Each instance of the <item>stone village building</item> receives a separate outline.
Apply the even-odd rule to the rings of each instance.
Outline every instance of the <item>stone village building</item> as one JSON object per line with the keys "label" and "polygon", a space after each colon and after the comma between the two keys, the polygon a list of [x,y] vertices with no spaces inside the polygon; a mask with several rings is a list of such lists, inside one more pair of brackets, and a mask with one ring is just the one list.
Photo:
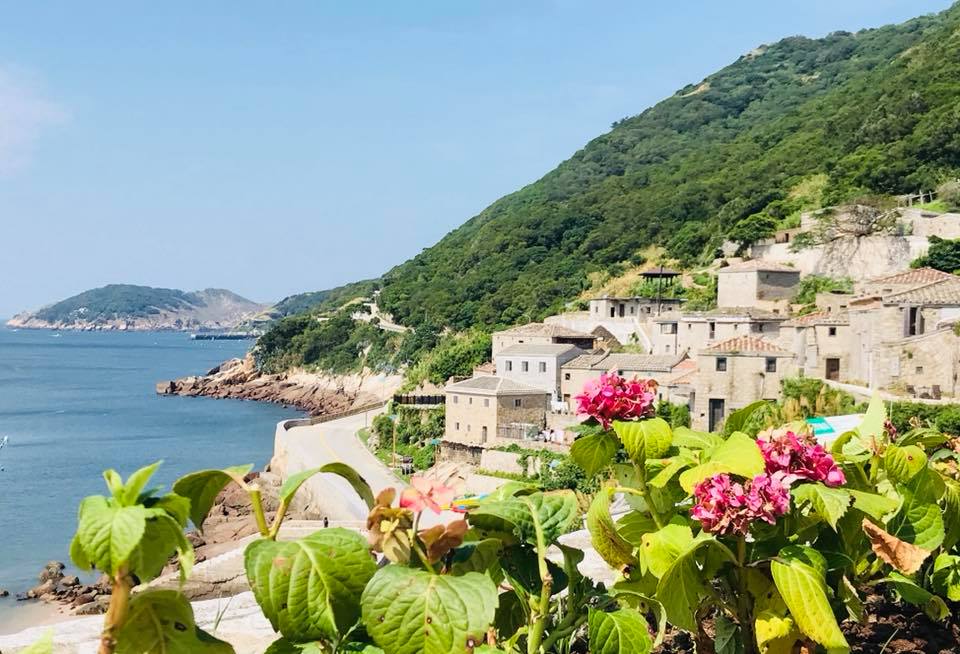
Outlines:
{"label": "stone village building", "polygon": [[549,393],[552,401],[558,401],[561,396],[561,368],[565,363],[582,355],[585,351],[571,344],[561,343],[525,343],[512,345],[502,349],[494,356],[495,369],[498,375],[507,379],[541,389]]}
{"label": "stone village building", "polygon": [[445,408],[446,412],[444,441],[471,446],[493,447],[523,440],[531,431],[535,433],[544,427],[544,421],[549,401],[549,393],[545,390],[498,376],[480,376],[449,384],[445,390]]}
{"label": "stone village building", "polygon": [[497,332],[492,335],[492,355],[495,359],[502,350],[515,345],[538,344],[567,344],[576,346],[584,350],[591,350],[595,345],[596,336],[588,331],[582,331],[561,325],[540,323],[528,323]]}
{"label": "stone village building", "polygon": [[800,270],[782,264],[760,260],[748,260],[721,268],[717,271],[717,306],[721,308],[730,307],[750,307],[770,309],[789,309],[789,302],[800,279]]}
{"label": "stone village building", "polygon": [[561,385],[562,400],[570,411],[575,409],[575,396],[581,393],[586,382],[612,370],[625,378],[635,377],[656,380],[660,386],[657,399],[670,399],[667,384],[674,376],[675,369],[686,357],[603,352],[598,354],[584,354],[564,364],[561,369],[562,376]]}
{"label": "stone village building", "polygon": [[697,352],[701,348],[741,335],[761,336],[772,339],[779,338],[780,324],[787,320],[787,315],[749,307],[737,307],[735,308],[720,308],[703,312],[690,312],[674,313],[655,318],[651,322],[652,354],[666,356]]}

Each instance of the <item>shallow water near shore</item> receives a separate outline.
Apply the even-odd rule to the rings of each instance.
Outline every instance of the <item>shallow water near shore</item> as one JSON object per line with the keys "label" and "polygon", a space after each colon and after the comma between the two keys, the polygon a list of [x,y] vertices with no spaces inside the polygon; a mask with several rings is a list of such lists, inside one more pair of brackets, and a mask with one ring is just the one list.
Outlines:
{"label": "shallow water near shore", "polygon": [[[36,585],[36,575],[49,559],[69,563],[68,547],[75,525],[78,502],[86,495],[106,493],[101,470],[112,466],[125,477],[136,468],[160,459],[164,461],[154,481],[167,486],[182,473],[204,468],[253,463],[260,469],[271,457],[276,422],[299,415],[295,410],[267,404],[229,400],[156,396],[155,382],[191,374],[201,374],[225,359],[243,355],[252,341],[192,341],[183,333],[56,332],[40,330],[8,330],[0,327],[0,437],[9,436],[9,443],[0,452],[0,586],[14,595]],[[22,627],[24,611],[38,612],[8,598],[0,598],[0,634]]]}

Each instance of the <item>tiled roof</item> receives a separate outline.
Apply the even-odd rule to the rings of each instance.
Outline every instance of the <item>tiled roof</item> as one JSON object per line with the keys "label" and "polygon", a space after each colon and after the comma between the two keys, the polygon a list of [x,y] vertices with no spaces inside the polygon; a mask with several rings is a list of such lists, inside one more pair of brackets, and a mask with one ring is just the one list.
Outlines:
{"label": "tiled roof", "polygon": [[588,354],[582,355],[564,364],[562,368],[593,370],[603,371],[614,370],[660,372],[670,372],[683,358],[673,355],[652,355],[625,353],[606,353],[602,354]]}
{"label": "tiled roof", "polygon": [[912,285],[919,286],[947,279],[958,279],[955,275],[931,268],[925,267],[900,272],[885,276],[869,279],[864,283],[871,286],[878,285]]}
{"label": "tiled roof", "polygon": [[783,321],[788,319],[787,315],[752,307],[723,307],[713,309],[708,311],[675,313],[670,315],[661,316],[653,319],[655,323],[685,321],[691,322],[723,319],[765,321]]}
{"label": "tiled roof", "polygon": [[478,376],[446,386],[445,392],[463,392],[490,395],[541,394],[545,395],[550,394],[545,390],[512,380],[496,376]]}
{"label": "tiled roof", "polygon": [[960,278],[951,275],[949,279],[943,279],[921,286],[883,297],[883,303],[888,305],[893,304],[909,304],[933,306],[960,306]]}
{"label": "tiled roof", "polygon": [[675,375],[667,381],[666,386],[676,386],[692,384],[696,377],[698,370],[698,363],[693,359],[685,359],[678,364],[674,369]]}
{"label": "tiled roof", "polygon": [[498,356],[559,356],[567,353],[571,351],[581,352],[583,351],[571,344],[557,343],[519,343],[507,347],[499,351]]}
{"label": "tiled roof", "polygon": [[799,274],[797,269],[780,263],[769,261],[754,259],[731,264],[718,270],[717,273],[748,272],[757,272],[761,271],[768,272],[791,272]]}
{"label": "tiled roof", "polygon": [[769,341],[762,338],[751,336],[738,336],[723,341],[705,349],[704,352],[713,353],[736,353],[740,352],[753,353],[765,353],[778,355],[793,356],[790,352]]}
{"label": "tiled roof", "polygon": [[577,338],[589,339],[594,335],[575,330],[559,325],[540,323],[527,323],[529,324],[519,325],[497,333],[515,335],[558,337]]}
{"label": "tiled roof", "polygon": [[790,327],[803,327],[819,325],[849,325],[849,319],[847,313],[833,313],[826,311],[820,311],[793,318],[783,323],[783,326]]}

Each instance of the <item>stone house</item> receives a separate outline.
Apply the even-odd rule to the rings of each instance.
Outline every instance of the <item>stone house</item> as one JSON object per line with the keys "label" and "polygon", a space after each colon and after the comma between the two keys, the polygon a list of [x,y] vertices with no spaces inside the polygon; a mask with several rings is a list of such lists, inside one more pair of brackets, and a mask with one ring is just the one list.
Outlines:
{"label": "stone house", "polygon": [[544,427],[550,394],[542,389],[498,376],[480,376],[448,385],[445,389],[445,431],[444,440],[465,445],[492,447],[516,442],[539,432]]}
{"label": "stone house", "polygon": [[501,377],[544,390],[550,394],[552,400],[558,400],[561,396],[561,366],[585,352],[574,345],[561,343],[526,343],[512,345],[500,350],[495,356],[494,361],[497,374]]}
{"label": "stone house", "polygon": [[917,268],[879,277],[872,278],[859,283],[855,284],[855,295],[860,296],[886,296],[905,291],[936,282],[956,280],[957,276],[931,268]]}
{"label": "stone house", "polygon": [[697,356],[698,371],[693,382],[694,390],[693,409],[691,416],[693,428],[714,430],[720,427],[724,419],[733,411],[758,400],[778,400],[782,379],[797,375],[792,353],[782,348],[774,342],[757,336],[741,335],[702,349]]}
{"label": "stone house", "polygon": [[519,325],[502,331],[492,333],[492,355],[495,359],[501,351],[513,345],[536,344],[567,344],[576,346],[584,350],[592,350],[595,346],[595,336],[588,331],[581,331],[557,324],[531,323],[523,325]]}
{"label": "stone house", "polygon": [[743,335],[760,336],[775,340],[779,338],[780,324],[788,319],[786,315],[754,308],[745,307],[741,308],[720,308],[704,312],[681,313],[666,315],[653,319],[651,332],[652,354],[668,356],[686,353],[694,353],[715,343]]}
{"label": "stone house", "polygon": [[599,322],[604,321],[624,321],[645,320],[649,317],[658,315],[665,312],[678,309],[682,303],[682,299],[670,298],[661,298],[658,302],[657,298],[637,297],[616,297],[604,296],[597,298],[591,299],[589,303],[589,311],[590,317]]}
{"label": "stone house", "polygon": [[849,318],[847,312],[831,312],[824,310],[790,319],[782,323],[780,341],[784,348],[794,353],[798,372],[805,376],[837,381],[846,381],[849,375],[850,361],[851,331]]}
{"label": "stone house", "polygon": [[660,393],[662,399],[666,381],[672,377],[674,369],[687,357],[674,355],[668,356],[605,352],[600,354],[583,354],[561,365],[561,401],[567,404],[567,410],[572,410],[574,406],[573,398],[582,392],[585,383],[590,379],[598,378],[601,374],[612,371],[626,378],[654,379],[662,386]]}
{"label": "stone house", "polygon": [[717,276],[717,307],[747,307],[768,308],[783,307],[789,303],[800,280],[800,270],[778,263],[760,260],[748,260],[719,269]]}
{"label": "stone house", "polygon": [[[903,291],[900,278],[881,286],[867,286],[875,293],[858,298],[850,303],[849,310],[851,335],[850,378],[869,387],[897,390],[912,396],[926,394],[934,397],[944,394],[955,395],[957,390],[957,358],[955,325],[960,318],[960,278],[950,275]],[[925,273],[916,279],[930,279],[932,275]],[[888,287],[894,291],[883,293]]]}

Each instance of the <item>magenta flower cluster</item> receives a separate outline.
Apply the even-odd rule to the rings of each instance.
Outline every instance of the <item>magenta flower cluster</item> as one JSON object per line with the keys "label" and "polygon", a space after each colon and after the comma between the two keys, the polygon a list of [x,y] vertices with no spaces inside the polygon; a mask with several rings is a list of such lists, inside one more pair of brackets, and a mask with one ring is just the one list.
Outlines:
{"label": "magenta flower cluster", "polygon": [[715,475],[699,483],[694,490],[695,505],[689,515],[701,523],[704,530],[717,535],[745,535],[753,522],[760,520],[772,524],[789,510],[790,502],[789,488],[781,473],[756,475],[753,479],[742,482],[733,481],[728,474]]}
{"label": "magenta flower cluster", "polygon": [[578,403],[578,414],[591,416],[600,422],[607,430],[614,420],[628,421],[653,415],[657,384],[654,380],[627,380],[614,372],[602,374],[598,379],[588,380],[584,386],[583,392],[575,398]]}
{"label": "magenta flower cluster", "polygon": [[777,430],[759,434],[757,440],[766,464],[766,472],[771,473],[784,473],[784,479],[788,485],[799,480],[822,482],[828,486],[838,486],[845,483],[845,476],[832,457],[812,436],[800,436],[789,430]]}

